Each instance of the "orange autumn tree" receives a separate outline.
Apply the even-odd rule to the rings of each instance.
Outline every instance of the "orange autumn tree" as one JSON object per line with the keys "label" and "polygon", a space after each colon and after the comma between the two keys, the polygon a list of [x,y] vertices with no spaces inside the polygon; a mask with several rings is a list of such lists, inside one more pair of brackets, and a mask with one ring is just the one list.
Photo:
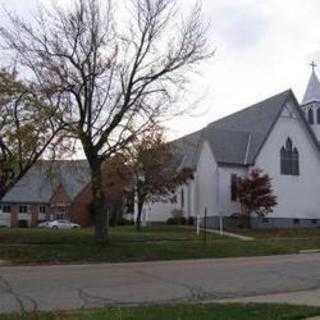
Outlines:
{"label": "orange autumn tree", "polygon": [[185,183],[190,179],[193,179],[193,171],[188,168],[178,170],[174,163],[174,152],[168,143],[166,143],[163,136],[163,132],[159,129],[155,129],[145,135],[139,140],[135,142],[131,151],[133,165],[132,166],[135,177],[134,177],[137,206],[137,211],[136,225],[138,230],[140,231],[142,210],[145,204],[160,201],[165,201],[172,200],[177,187]]}

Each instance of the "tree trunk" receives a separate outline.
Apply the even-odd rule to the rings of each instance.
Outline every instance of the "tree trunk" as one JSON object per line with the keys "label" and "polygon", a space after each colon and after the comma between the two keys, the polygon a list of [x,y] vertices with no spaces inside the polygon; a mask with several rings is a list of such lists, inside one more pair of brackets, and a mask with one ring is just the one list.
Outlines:
{"label": "tree trunk", "polygon": [[140,231],[141,229],[141,218],[144,202],[140,200],[140,202],[138,199],[138,212],[136,220],[136,227],[137,231]]}
{"label": "tree trunk", "polygon": [[107,211],[104,191],[102,177],[102,171],[101,169],[102,165],[101,161],[96,161],[91,164],[92,184],[93,208],[93,212],[95,228],[95,238],[97,242],[106,242],[108,239]]}
{"label": "tree trunk", "polygon": [[241,205],[241,211],[239,219],[239,227],[243,229],[249,229],[251,228],[250,219],[250,214],[248,212],[247,208],[242,203]]}

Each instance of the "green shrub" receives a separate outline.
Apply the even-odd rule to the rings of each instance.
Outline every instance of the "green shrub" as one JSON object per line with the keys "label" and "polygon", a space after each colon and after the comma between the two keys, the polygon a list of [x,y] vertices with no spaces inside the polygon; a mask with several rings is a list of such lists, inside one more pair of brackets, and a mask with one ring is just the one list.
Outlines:
{"label": "green shrub", "polygon": [[134,223],[134,221],[133,220],[129,220],[124,218],[119,218],[116,224],[116,225],[120,226],[124,226],[133,225]]}
{"label": "green shrub", "polygon": [[176,225],[177,223],[175,218],[171,217],[172,218],[168,218],[166,222],[167,225]]}
{"label": "green shrub", "polygon": [[[173,217],[168,219],[167,224],[181,225],[185,225],[187,222],[186,218],[184,216],[184,212],[182,210],[178,209],[173,209],[171,213]],[[168,222],[169,220],[169,224]]]}
{"label": "green shrub", "polygon": [[193,226],[195,222],[195,221],[194,217],[190,216],[189,218],[188,216],[187,223],[188,225],[192,225]]}

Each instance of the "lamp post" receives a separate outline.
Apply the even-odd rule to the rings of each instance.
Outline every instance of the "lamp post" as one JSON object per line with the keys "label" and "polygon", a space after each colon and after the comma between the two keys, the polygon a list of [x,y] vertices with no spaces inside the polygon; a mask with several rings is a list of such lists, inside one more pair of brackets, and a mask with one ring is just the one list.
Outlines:
{"label": "lamp post", "polygon": [[136,180],[135,197],[135,215],[134,220],[135,224],[137,223],[137,219],[139,212],[139,193],[143,187],[143,185],[145,182],[145,176],[141,169],[139,170],[136,176]]}

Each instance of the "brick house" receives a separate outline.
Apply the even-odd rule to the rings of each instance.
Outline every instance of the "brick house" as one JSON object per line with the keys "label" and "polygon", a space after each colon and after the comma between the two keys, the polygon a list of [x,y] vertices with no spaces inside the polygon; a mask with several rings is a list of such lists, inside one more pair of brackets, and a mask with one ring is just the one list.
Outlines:
{"label": "brick house", "polygon": [[92,222],[90,211],[91,196],[90,179],[90,171],[87,162],[82,159],[77,161],[41,161],[32,167],[24,177],[4,196],[0,202],[0,224],[6,224],[11,227],[26,226],[34,227],[40,222],[45,220],[62,219],[67,219],[84,226],[89,226]]}

